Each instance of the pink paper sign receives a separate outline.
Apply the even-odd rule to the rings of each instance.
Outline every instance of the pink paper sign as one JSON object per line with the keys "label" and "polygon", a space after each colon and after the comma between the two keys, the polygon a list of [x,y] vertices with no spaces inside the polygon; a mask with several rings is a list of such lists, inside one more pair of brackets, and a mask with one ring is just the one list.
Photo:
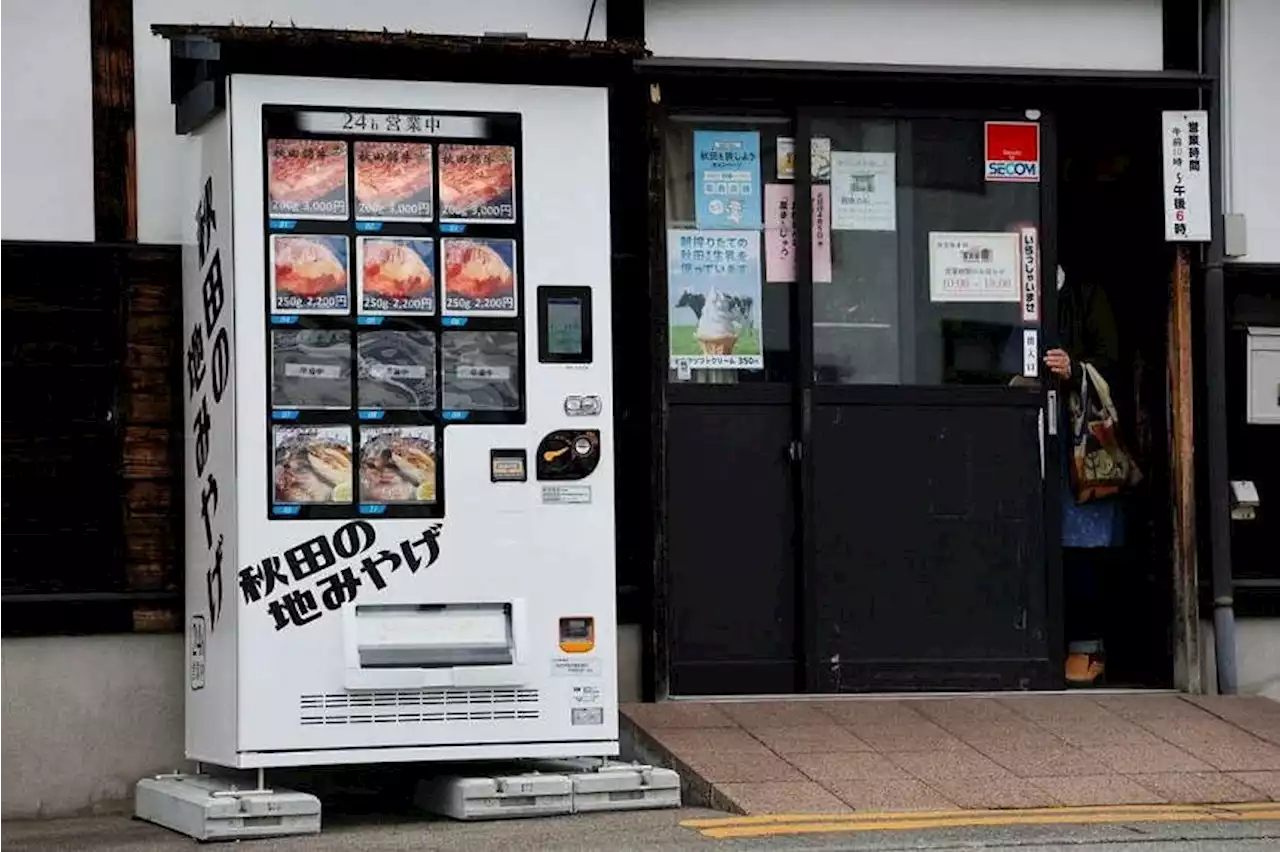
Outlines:
{"label": "pink paper sign", "polygon": [[[765,227],[766,281],[781,283],[790,283],[796,280],[795,237],[795,207],[793,186],[789,184],[766,184],[765,189]],[[813,280],[817,283],[830,283],[832,279],[832,265],[830,239],[831,198],[829,185],[815,185],[811,187],[813,201],[812,224],[813,235],[812,248],[812,262]]]}

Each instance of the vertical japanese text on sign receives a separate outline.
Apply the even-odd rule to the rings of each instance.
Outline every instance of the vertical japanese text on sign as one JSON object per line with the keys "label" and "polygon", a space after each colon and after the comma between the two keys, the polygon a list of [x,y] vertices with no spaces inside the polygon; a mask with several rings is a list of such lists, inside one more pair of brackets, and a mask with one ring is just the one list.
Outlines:
{"label": "vertical japanese text on sign", "polygon": [[233,426],[222,417],[220,409],[231,375],[231,342],[224,311],[227,297],[217,210],[214,175],[205,176],[195,214],[197,271],[200,282],[200,314],[192,326],[184,356],[188,393],[194,412],[190,425],[194,455],[194,471],[200,492],[199,507],[205,550],[205,582],[208,612],[208,630],[216,630],[224,600],[222,572],[224,534],[219,519],[219,484],[214,472],[208,469],[213,438],[219,429],[229,429]]}

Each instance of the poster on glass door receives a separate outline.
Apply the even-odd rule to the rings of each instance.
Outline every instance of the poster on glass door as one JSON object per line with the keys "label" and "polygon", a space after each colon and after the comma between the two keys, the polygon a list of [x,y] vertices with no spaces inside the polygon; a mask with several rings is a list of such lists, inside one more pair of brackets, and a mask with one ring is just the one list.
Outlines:
{"label": "poster on glass door", "polygon": [[694,131],[694,177],[697,202],[696,223],[699,228],[756,229],[761,227],[761,196],[760,136],[758,132],[700,131]]}
{"label": "poster on glass door", "polygon": [[880,152],[852,152],[838,151],[833,153],[831,168],[835,230],[896,231],[896,181],[895,154]]}
{"label": "poster on glass door", "polygon": [[[794,188],[791,184],[768,184],[765,188],[765,269],[767,282],[790,283],[796,281],[796,234]],[[812,243],[811,256],[812,280],[817,283],[832,283],[832,261],[830,237],[830,220],[831,210],[830,187],[825,185],[811,186],[812,204]]]}
{"label": "poster on glass door", "polygon": [[671,368],[683,374],[692,369],[760,370],[764,367],[761,331],[762,290],[761,279],[760,233],[756,231],[717,231],[673,229],[668,231],[669,354]]}
{"label": "poster on glass door", "polygon": [[[832,146],[830,138],[814,137],[810,139],[811,162],[810,169],[812,181],[829,181],[831,177],[831,160]],[[795,175],[795,138],[778,136],[776,140],[777,180],[793,180]]]}

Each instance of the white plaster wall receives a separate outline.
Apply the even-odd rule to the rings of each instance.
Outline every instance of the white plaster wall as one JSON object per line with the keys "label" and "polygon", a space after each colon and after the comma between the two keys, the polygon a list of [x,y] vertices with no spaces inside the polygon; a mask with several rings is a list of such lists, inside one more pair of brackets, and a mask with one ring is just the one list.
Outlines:
{"label": "white plaster wall", "polygon": [[0,811],[3,818],[44,817],[117,807],[131,797],[135,782],[148,774],[171,771],[183,765],[183,636],[174,634],[12,639],[2,640],[3,759],[0,763],[3,784]]}
{"label": "white plaster wall", "polygon": [[[320,0],[134,0],[134,12],[138,227],[138,241],[149,243],[178,243],[181,239],[184,218],[188,216],[184,198],[185,184],[176,177],[195,173],[197,151],[191,141],[175,136],[173,111],[169,97],[169,43],[151,33],[151,25],[159,23],[269,25],[293,25],[312,28],[403,31],[478,36],[490,32],[522,32],[533,38],[581,39],[585,31],[592,0]],[[589,37],[602,40],[606,32],[607,0],[598,0]]]}
{"label": "white plaster wall", "polygon": [[1160,70],[1163,64],[1161,0],[786,0],[645,0],[647,43],[657,57],[727,57],[744,59],[927,65],[1034,67],[1042,68]]}
{"label": "white plaster wall", "polygon": [[1260,263],[1280,263],[1280,158],[1277,154],[1277,141],[1280,137],[1280,4],[1274,0],[1227,0],[1224,54],[1225,104],[1224,211],[1246,215],[1246,255],[1235,260]]}
{"label": "white plaster wall", "polygon": [[619,624],[618,629],[618,692],[620,705],[642,701],[643,691],[643,671],[642,666],[644,634],[641,625],[627,624]]}
{"label": "white plaster wall", "polygon": [[6,0],[0,8],[0,188],[0,237],[7,240],[93,241],[94,235],[92,105],[89,0]]}
{"label": "white plaster wall", "polygon": [[[1240,694],[1264,695],[1280,702],[1280,619],[1239,618],[1236,623],[1237,677]],[[1201,655],[1204,692],[1217,693],[1217,681],[1213,624],[1209,620],[1201,623]]]}

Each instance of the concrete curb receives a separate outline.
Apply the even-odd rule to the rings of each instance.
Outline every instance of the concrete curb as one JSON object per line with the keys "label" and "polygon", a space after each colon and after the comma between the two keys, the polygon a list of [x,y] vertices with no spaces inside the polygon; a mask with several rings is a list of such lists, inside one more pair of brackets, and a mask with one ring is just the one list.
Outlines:
{"label": "concrete curb", "polygon": [[702,807],[723,812],[745,816],[746,811],[718,790],[715,785],[702,777],[694,770],[676,758],[672,752],[647,733],[623,711],[619,711],[619,733],[622,758],[669,769],[678,773],[681,780],[682,806],[687,807]]}

